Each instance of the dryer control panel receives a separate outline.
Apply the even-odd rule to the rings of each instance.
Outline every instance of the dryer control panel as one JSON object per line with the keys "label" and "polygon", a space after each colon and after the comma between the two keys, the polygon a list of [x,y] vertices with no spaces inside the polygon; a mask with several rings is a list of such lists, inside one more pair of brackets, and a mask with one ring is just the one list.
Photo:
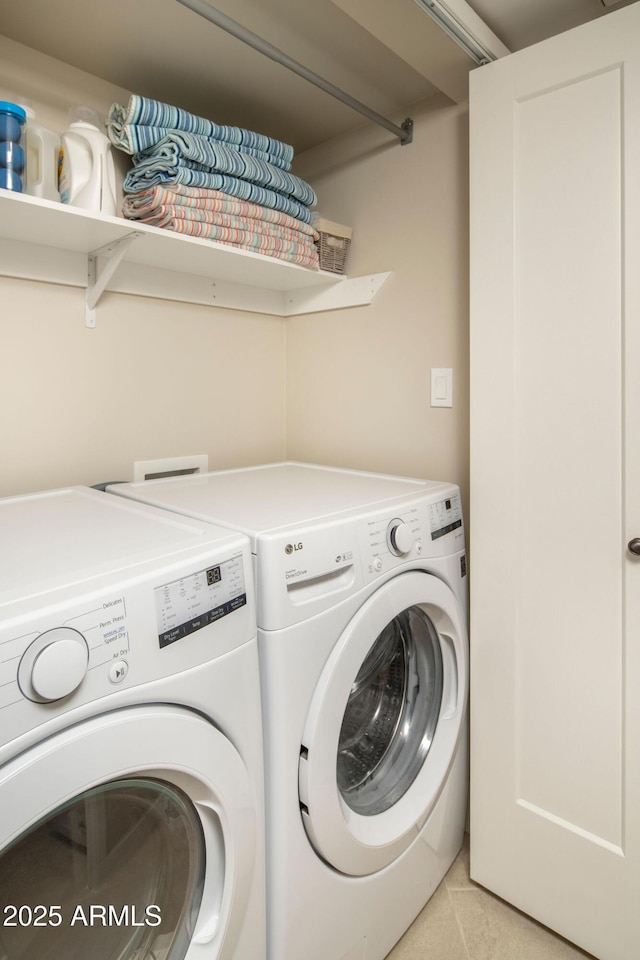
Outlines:
{"label": "dryer control panel", "polygon": [[255,613],[253,601],[250,556],[248,549],[226,555],[201,553],[199,558],[187,557],[128,581],[122,580],[105,589],[67,595],[63,602],[40,603],[29,613],[0,621],[0,746],[54,717],[144,683],[169,677],[220,657],[256,636]]}
{"label": "dryer control panel", "polygon": [[247,603],[247,595],[242,557],[238,556],[226,560],[211,567],[172,581],[154,589],[160,647],[165,647],[226,616]]}
{"label": "dryer control panel", "polygon": [[56,723],[135,701],[138,689],[224,657],[256,637],[255,608],[249,538],[232,531],[81,486],[0,499],[0,624],[0,749],[23,735],[36,737],[40,725]]}

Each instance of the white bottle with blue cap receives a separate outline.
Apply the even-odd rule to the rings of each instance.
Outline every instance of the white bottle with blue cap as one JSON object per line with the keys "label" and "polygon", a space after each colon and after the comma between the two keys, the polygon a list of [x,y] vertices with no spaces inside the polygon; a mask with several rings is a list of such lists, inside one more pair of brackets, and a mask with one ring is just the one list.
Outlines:
{"label": "white bottle with blue cap", "polygon": [[116,216],[116,201],[115,172],[110,140],[99,128],[99,119],[96,111],[88,107],[78,106],[69,111],[72,121],[69,126],[61,135],[61,155],[59,189],[62,202],[110,215]]}

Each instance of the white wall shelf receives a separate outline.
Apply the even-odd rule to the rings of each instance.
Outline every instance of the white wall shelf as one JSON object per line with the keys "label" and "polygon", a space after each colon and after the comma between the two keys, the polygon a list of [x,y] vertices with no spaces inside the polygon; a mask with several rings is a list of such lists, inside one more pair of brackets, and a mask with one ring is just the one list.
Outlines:
{"label": "white wall shelf", "polygon": [[205,239],[187,237],[137,222],[99,214],[0,189],[0,275],[82,287],[87,289],[87,326],[95,325],[95,308],[103,292],[108,291],[217,306],[284,317],[370,304],[390,273],[353,278],[317,271]]}

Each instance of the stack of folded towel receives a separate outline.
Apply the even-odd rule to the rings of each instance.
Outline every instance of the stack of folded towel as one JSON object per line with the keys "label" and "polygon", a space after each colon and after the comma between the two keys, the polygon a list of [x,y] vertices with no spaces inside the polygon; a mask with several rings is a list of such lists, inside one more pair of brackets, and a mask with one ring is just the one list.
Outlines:
{"label": "stack of folded towel", "polygon": [[133,167],[125,176],[123,216],[195,236],[205,237],[314,268],[318,267],[317,241],[319,236],[312,226],[310,208],[316,203],[316,195],[308,183],[290,173],[293,147],[252,131],[216,124],[170,105],[138,96],[132,96],[127,107],[115,103],[111,108],[107,122],[107,133],[114,146],[132,155]]}
{"label": "stack of folded towel", "polygon": [[314,242],[319,236],[312,226],[279,211],[237,199],[220,191],[178,184],[169,188],[158,186],[126,196],[123,205],[123,216],[178,232],[219,241],[314,268],[318,267],[318,253]]}

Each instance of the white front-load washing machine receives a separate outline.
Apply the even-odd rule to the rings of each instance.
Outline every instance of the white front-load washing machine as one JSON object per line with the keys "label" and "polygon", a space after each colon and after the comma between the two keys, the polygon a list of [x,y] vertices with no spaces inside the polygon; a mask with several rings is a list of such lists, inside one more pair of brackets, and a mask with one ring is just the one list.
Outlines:
{"label": "white front-load washing machine", "polygon": [[250,536],[256,565],[259,651],[264,715],[267,836],[267,947],[269,960],[378,960],[387,955],[440,883],[462,845],[467,801],[467,708],[468,670],[466,560],[460,492],[455,485],[288,463],[113,487],[112,492],[243,531]]}
{"label": "white front-load washing machine", "polygon": [[265,957],[265,917],[262,736],[254,597],[249,540],[242,535],[79,486],[0,500],[0,959],[7,960],[255,960]]}

